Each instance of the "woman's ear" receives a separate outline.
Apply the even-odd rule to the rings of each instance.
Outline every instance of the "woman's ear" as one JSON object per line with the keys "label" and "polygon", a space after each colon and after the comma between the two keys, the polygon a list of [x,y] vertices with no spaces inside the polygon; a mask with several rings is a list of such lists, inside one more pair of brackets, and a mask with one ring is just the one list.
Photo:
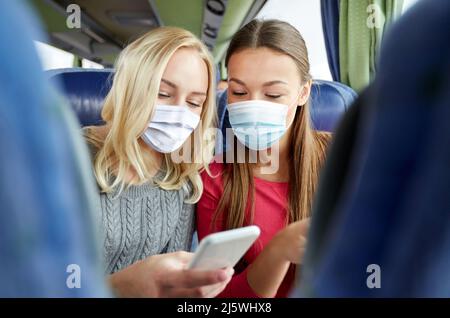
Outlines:
{"label": "woman's ear", "polygon": [[306,104],[310,96],[312,84],[312,80],[310,80],[306,82],[306,83],[302,88],[301,92],[298,99],[298,106],[302,106]]}

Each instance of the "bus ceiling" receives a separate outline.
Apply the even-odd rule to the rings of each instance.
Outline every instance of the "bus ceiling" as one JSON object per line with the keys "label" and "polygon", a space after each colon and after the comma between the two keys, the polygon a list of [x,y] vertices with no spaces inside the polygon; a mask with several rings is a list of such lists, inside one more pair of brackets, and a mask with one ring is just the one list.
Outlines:
{"label": "bus ceiling", "polygon": [[240,27],[255,17],[268,0],[126,0],[30,0],[42,20],[48,36],[48,44],[101,64],[107,67],[111,67],[120,51],[129,43],[145,32],[162,25],[178,26],[193,32],[210,48],[217,63],[222,60],[231,37]]}

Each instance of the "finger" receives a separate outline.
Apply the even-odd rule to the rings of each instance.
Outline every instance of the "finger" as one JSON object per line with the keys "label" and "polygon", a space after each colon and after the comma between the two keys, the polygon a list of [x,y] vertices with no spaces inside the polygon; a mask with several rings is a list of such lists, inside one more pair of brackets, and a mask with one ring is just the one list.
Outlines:
{"label": "finger", "polygon": [[215,297],[223,291],[231,280],[234,273],[234,271],[232,268],[230,271],[230,277],[225,281],[221,283],[216,284],[211,286],[203,287],[206,289],[206,293],[205,297],[207,298],[211,298]]}
{"label": "finger", "polygon": [[[178,251],[180,252],[171,253],[173,257],[177,258],[176,259],[184,264],[185,264],[189,263],[192,259],[194,255],[195,254],[183,251]],[[171,254],[167,254],[165,255],[169,255]]]}
{"label": "finger", "polygon": [[183,270],[175,273],[165,278],[164,285],[168,287],[193,288],[201,287],[205,286],[212,285],[226,281],[230,277],[226,270],[207,271],[191,270]]}
{"label": "finger", "polygon": [[228,267],[224,269],[228,277],[231,279],[234,274],[235,270],[234,272],[234,268],[230,267]]}
{"label": "finger", "polygon": [[305,236],[306,236],[309,230],[311,222],[309,218],[307,219],[300,221],[298,228],[300,233]]}
{"label": "finger", "polygon": [[226,286],[226,285],[225,281],[224,283],[220,283],[205,287],[203,287],[204,298],[213,298],[219,294]]}
{"label": "finger", "polygon": [[170,298],[202,298],[203,296],[203,292],[201,288],[167,288],[164,293],[165,297]]}
{"label": "finger", "polygon": [[210,287],[204,287],[207,288],[206,296],[204,297],[209,298],[213,298],[220,294],[228,285],[229,281],[230,282],[232,278],[231,276],[229,279],[222,283],[216,284]]}
{"label": "finger", "polygon": [[312,219],[308,218],[301,221],[303,227],[308,228],[309,228],[311,223],[311,220]]}
{"label": "finger", "polygon": [[227,285],[228,284],[219,284],[213,289],[210,290],[212,291],[207,292],[205,298],[214,298],[216,297],[224,291]]}
{"label": "finger", "polygon": [[296,264],[303,264],[305,252],[307,250],[304,248],[300,248],[297,258],[298,259],[293,260],[293,263]]}
{"label": "finger", "polygon": [[307,238],[304,236],[300,236],[299,239],[299,244],[301,247],[305,247],[307,243]]}
{"label": "finger", "polygon": [[169,298],[211,298],[215,297],[223,291],[228,283],[228,281],[223,282],[225,283],[220,283],[206,287],[186,288],[170,288],[166,289],[164,295]]}

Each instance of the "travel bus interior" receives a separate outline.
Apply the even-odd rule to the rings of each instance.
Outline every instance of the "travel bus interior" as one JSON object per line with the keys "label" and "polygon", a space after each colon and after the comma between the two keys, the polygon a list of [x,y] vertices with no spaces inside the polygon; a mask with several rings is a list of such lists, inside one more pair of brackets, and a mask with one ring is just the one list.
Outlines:
{"label": "travel bus interior", "polygon": [[[0,264],[0,297],[108,297],[112,295],[102,276],[95,244],[88,245],[97,239],[86,216],[90,199],[85,190],[93,190],[91,167],[78,165],[87,154],[81,141],[72,133],[84,127],[103,125],[101,110],[114,79],[114,65],[119,54],[128,44],[150,30],[163,26],[176,26],[191,31],[209,48],[214,59],[219,87],[216,102],[219,128],[222,132],[231,127],[227,107],[227,71],[224,60],[230,40],[239,29],[254,19],[278,19],[291,23],[303,34],[308,48],[313,79],[311,94],[311,123],[314,130],[329,132],[333,137],[315,198],[307,258],[302,267],[301,283],[292,291],[291,297],[450,297],[450,225],[448,215],[450,207],[450,171],[448,164],[450,141],[448,132],[450,113],[450,50],[447,42],[450,17],[450,2],[446,0],[364,0],[364,4],[353,0],[28,0],[0,6],[0,75],[0,81],[6,85],[0,91],[0,144],[4,150],[0,156]],[[71,259],[80,259],[85,288],[66,288],[66,264],[71,264]],[[218,137],[215,151],[218,155],[228,149],[227,141]],[[32,242],[23,233],[33,233],[41,238]],[[29,200],[17,197],[17,189],[21,189]],[[357,25],[374,22],[376,26],[365,28]],[[382,287],[377,282],[381,271]],[[16,179],[14,187],[7,183]],[[192,250],[198,245],[194,238]]]}

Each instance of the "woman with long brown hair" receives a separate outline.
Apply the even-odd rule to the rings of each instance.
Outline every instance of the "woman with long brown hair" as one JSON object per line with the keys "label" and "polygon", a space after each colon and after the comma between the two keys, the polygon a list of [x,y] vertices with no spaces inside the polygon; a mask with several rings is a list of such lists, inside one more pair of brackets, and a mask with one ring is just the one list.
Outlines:
{"label": "woman with long brown hair", "polygon": [[236,267],[236,274],[220,297],[286,297],[295,278],[295,264],[301,264],[305,246],[312,200],[330,136],[326,133],[313,130],[310,120],[309,102],[312,80],[310,75],[307,48],[299,32],[290,24],[276,20],[254,20],[237,32],[230,43],[226,58],[228,70],[228,103],[227,107],[234,136],[231,151],[216,159],[209,167],[213,176],[203,172],[204,192],[197,206],[197,226],[200,239],[209,233],[254,224],[261,228],[261,236]]}

